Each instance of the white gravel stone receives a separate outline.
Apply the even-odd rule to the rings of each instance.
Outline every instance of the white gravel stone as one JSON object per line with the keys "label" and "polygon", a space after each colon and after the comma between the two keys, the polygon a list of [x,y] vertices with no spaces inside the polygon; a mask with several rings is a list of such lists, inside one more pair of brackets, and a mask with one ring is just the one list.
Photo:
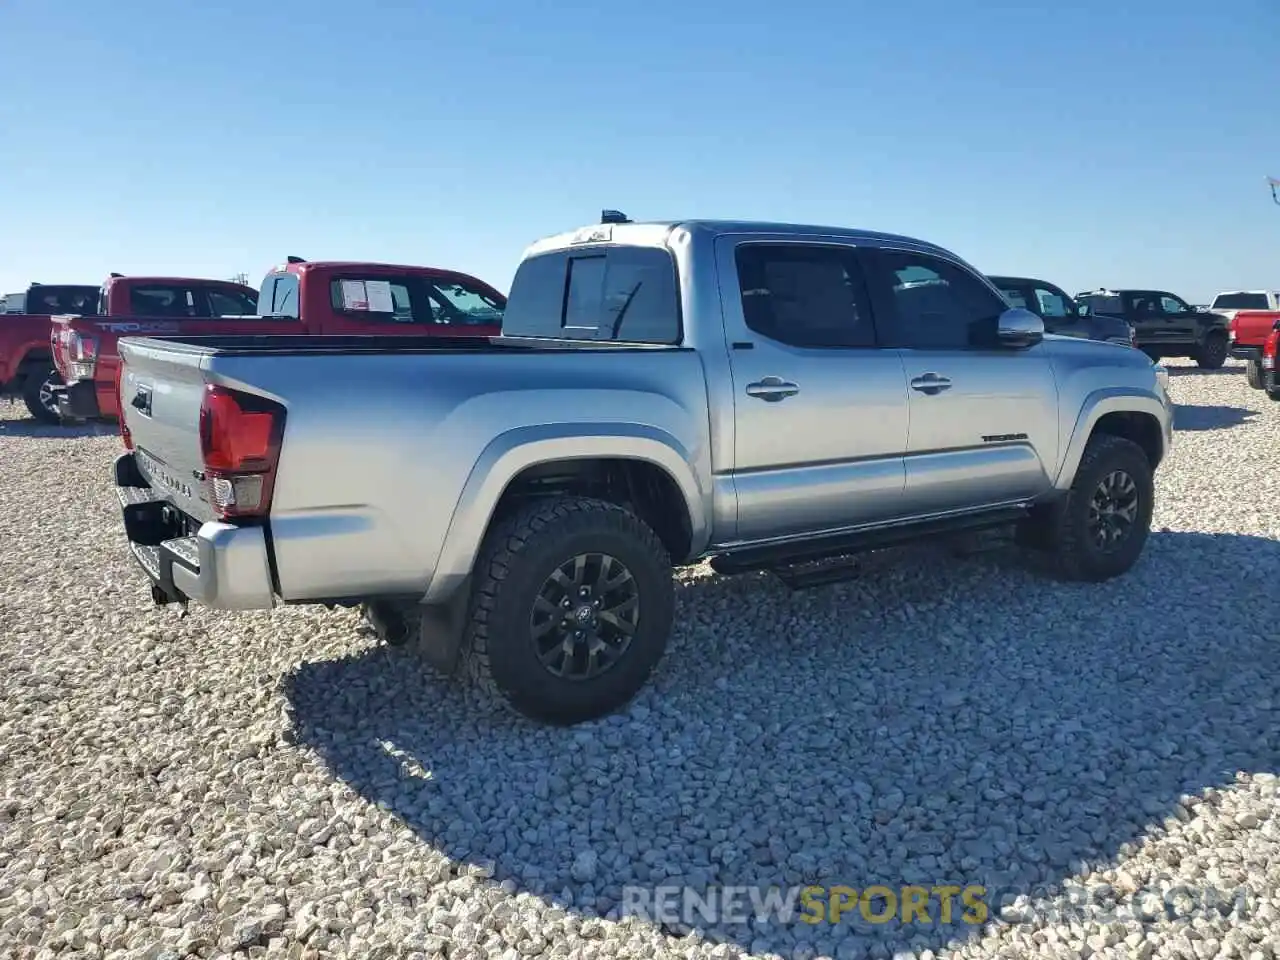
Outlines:
{"label": "white gravel stone", "polygon": [[[1280,574],[1280,407],[1245,386],[1239,364],[1211,374],[1172,361],[1178,445],[1159,473],[1154,535],[1132,574],[1102,586],[1065,585],[1043,577],[1007,548],[960,559],[937,547],[869,555],[859,580],[793,596],[767,576],[714,577],[704,566],[679,574],[677,635],[654,681],[625,713],[569,731],[539,728],[480,703],[361,634],[355,613],[302,607],[232,616],[195,608],[185,620],[153,607],[124,543],[108,473],[120,443],[111,430],[35,428],[17,406],[0,413],[0,957],[216,957],[589,957],[1280,957],[1280,665],[1273,634]],[[991,915],[966,926],[957,896],[950,926],[930,899],[927,923],[868,923],[855,907],[837,925],[691,918],[670,925],[626,916],[626,888],[820,885],[986,885]]]}

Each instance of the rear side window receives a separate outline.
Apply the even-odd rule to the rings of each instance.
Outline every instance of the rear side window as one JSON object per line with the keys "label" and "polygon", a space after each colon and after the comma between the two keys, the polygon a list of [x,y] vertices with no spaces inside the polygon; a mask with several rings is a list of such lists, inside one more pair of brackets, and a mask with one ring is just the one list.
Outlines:
{"label": "rear side window", "polygon": [[130,291],[130,312],[136,316],[170,318],[195,317],[199,315],[196,298],[192,290],[184,287],[163,285],[134,286]]}
{"label": "rear side window", "polygon": [[334,310],[353,319],[364,319],[370,322],[427,325],[464,326],[501,325],[502,302],[480,286],[457,280],[438,279],[429,275],[376,277],[346,277],[333,280],[330,285],[331,303]]}
{"label": "rear side window", "polygon": [[256,314],[256,298],[244,293],[232,290],[209,288],[207,292],[210,312],[213,317],[236,316],[247,316]]}
{"label": "rear side window", "polygon": [[548,253],[525,259],[516,272],[503,321],[503,333],[507,336],[657,344],[675,344],[681,340],[681,327],[675,263],[668,251],[654,248],[620,246]]}
{"label": "rear side window", "polygon": [[752,332],[790,346],[813,348],[875,347],[876,339],[862,273],[851,250],[836,247],[804,244],[765,244],[749,243],[738,246],[735,255],[744,320]]}

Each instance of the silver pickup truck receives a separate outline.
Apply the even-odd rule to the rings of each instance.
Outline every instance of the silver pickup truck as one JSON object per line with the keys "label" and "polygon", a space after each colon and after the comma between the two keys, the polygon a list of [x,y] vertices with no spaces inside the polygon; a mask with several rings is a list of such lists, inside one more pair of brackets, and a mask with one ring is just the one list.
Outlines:
{"label": "silver pickup truck", "polygon": [[1008,525],[1027,546],[1050,552],[1065,577],[1097,581],[1127,572],[1144,548],[1153,507],[1153,473],[1170,448],[1172,415],[1165,371],[1131,347],[1045,335],[1039,317],[1009,305],[981,274],[946,249],[905,237],[849,229],[746,222],[634,223],[612,213],[598,224],[534,243],[516,271],[499,339],[451,340],[284,336],[122,339],[121,428],[129,450],[114,466],[128,540],[153,584],[153,599],[238,611],[292,603],[359,604],[384,640],[409,644],[444,672],[463,672],[531,718],[567,725],[613,711],[640,690],[664,652],[673,619],[672,567],[708,558],[720,573],[767,569],[799,587],[840,577],[856,551],[980,528]]}

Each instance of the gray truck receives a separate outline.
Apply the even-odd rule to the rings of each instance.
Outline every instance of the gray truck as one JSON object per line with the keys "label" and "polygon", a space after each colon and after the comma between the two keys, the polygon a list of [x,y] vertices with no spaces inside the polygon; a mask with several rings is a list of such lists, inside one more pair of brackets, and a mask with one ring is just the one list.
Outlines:
{"label": "gray truck", "polygon": [[121,339],[122,431],[128,451],[114,465],[127,538],[151,581],[153,600],[240,611],[293,603],[360,605],[383,640],[412,647],[438,670],[466,675],[529,718],[568,725],[619,709],[642,687],[662,656],[673,624],[673,567],[708,559],[721,574],[770,569],[798,588],[849,575],[848,556],[869,549],[989,527],[1012,528],[1023,545],[1048,552],[1066,578],[1097,582],[1127,572],[1144,549],[1153,506],[1153,474],[1171,445],[1171,405],[1165,371],[1128,346],[1046,335],[1040,317],[1007,305],[988,280],[948,250],[906,237],[841,228],[721,221],[634,223],[608,211],[602,222],[531,245],[515,274],[500,337],[430,342],[409,338],[257,336]]}

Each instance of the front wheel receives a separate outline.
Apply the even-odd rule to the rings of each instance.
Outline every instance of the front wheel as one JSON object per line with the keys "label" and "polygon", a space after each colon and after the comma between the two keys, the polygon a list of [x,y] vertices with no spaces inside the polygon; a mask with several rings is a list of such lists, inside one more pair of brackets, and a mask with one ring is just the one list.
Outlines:
{"label": "front wheel", "polygon": [[1200,368],[1213,370],[1219,369],[1224,365],[1228,355],[1229,346],[1226,336],[1221,334],[1211,334],[1197,350],[1193,358]]}
{"label": "front wheel", "polygon": [[22,392],[24,404],[33,418],[40,422],[48,424],[57,424],[61,421],[53,388],[63,382],[56,369],[52,369],[44,374],[31,374],[24,380]]}
{"label": "front wheel", "polygon": [[647,681],[665,651],[673,619],[674,591],[669,555],[651,528],[628,510],[608,502],[580,497],[560,497],[533,503],[500,522],[489,532],[477,563],[466,642],[468,671],[479,685],[525,716],[557,725],[571,725],[609,714],[628,703]]}
{"label": "front wheel", "polygon": [[1136,562],[1148,539],[1154,500],[1153,470],[1144,452],[1136,443],[1120,437],[1103,434],[1090,439],[1067,497],[1043,520],[1045,545],[1055,558],[1059,573],[1068,580],[1100,582],[1126,573]]}

